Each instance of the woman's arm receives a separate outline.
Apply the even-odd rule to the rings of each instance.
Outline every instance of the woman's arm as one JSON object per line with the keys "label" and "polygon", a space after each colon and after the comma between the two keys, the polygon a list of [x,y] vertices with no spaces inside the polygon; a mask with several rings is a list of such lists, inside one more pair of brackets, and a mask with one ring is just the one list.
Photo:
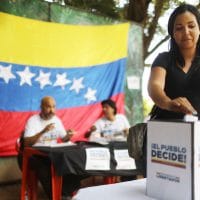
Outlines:
{"label": "woman's arm", "polygon": [[151,71],[148,86],[148,91],[150,96],[156,105],[163,109],[169,110],[169,106],[171,99],[166,95],[164,91],[165,84],[166,70],[163,68],[159,67],[155,67],[151,69]]}
{"label": "woman's arm", "polygon": [[165,85],[166,71],[164,68],[157,66],[159,67],[154,67],[152,68],[148,85],[148,91],[150,96],[156,105],[161,108],[169,111],[180,112],[187,114],[191,114],[197,111],[195,111],[195,110],[187,99],[188,98],[182,97],[178,97],[174,99],[170,99],[166,94],[164,90]]}

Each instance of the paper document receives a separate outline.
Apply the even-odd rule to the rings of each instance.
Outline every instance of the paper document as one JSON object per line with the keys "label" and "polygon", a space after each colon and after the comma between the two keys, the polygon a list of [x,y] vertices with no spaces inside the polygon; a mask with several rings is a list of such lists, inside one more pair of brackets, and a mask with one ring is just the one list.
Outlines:
{"label": "paper document", "polygon": [[136,169],[135,160],[129,156],[128,151],[127,149],[122,149],[124,150],[114,150],[114,153],[115,159],[117,162],[117,164],[116,169],[121,170]]}
{"label": "paper document", "polygon": [[59,143],[53,143],[49,144],[45,143],[46,144],[42,143],[37,143],[32,146],[37,147],[59,147],[72,146],[77,144],[75,143],[74,143],[70,141],[69,142]]}
{"label": "paper document", "polygon": [[85,169],[88,170],[110,170],[110,153],[108,148],[90,148],[86,149],[86,164]]}

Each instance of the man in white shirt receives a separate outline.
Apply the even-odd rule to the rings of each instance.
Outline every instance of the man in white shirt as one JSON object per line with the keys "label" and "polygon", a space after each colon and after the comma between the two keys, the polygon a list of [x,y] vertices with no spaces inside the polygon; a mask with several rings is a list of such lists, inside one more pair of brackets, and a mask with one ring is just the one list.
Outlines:
{"label": "man in white shirt", "polygon": [[55,101],[52,97],[48,96],[45,96],[41,101],[41,112],[29,118],[25,127],[24,138],[24,145],[27,146],[31,146],[37,143],[41,143],[46,144],[56,143],[59,138],[63,141],[68,141],[73,134],[73,132],[69,130],[68,135],[61,121],[55,114],[55,109],[56,105]]}
{"label": "man in white shirt", "polygon": [[[58,140],[65,142],[69,140],[73,134],[73,130],[66,131],[60,119],[55,115],[55,111],[56,105],[54,98],[49,96],[45,96],[41,101],[41,113],[34,115],[28,119],[25,129],[23,141],[24,141],[24,146],[31,146],[38,143],[47,144],[57,143]],[[52,199],[51,194],[51,174],[50,167],[51,163],[49,159],[44,157],[37,156],[33,156],[30,160],[31,167],[36,171],[39,179],[46,193],[50,199]],[[71,195],[73,191],[77,190],[80,186],[80,182],[81,178],[79,176],[71,175],[63,175],[63,186],[62,195],[66,197],[61,199],[66,200],[71,199]]]}

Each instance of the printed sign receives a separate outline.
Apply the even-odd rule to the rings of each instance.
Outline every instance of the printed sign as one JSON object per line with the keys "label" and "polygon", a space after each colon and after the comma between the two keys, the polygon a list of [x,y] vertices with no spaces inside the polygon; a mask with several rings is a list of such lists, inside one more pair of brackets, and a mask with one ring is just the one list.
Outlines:
{"label": "printed sign", "polygon": [[169,145],[167,144],[162,144],[152,143],[151,146],[151,161],[154,162],[167,165],[183,168],[186,168],[186,156],[187,150],[185,147]]}
{"label": "printed sign", "polygon": [[87,148],[86,151],[86,164],[85,169],[88,170],[110,170],[110,153],[108,148]]}
{"label": "printed sign", "polygon": [[148,130],[147,137],[147,195],[157,199],[164,200],[192,200],[192,178],[193,174],[192,169],[192,151],[193,137],[192,137],[194,129],[192,128],[194,122],[175,122],[153,121],[149,121],[147,129]]}
{"label": "printed sign", "polygon": [[128,150],[126,149],[122,150],[114,150],[114,153],[115,159],[117,162],[116,170],[117,169],[123,170],[132,169],[136,169],[135,160],[133,158],[129,157]]}
{"label": "printed sign", "polygon": [[136,76],[128,76],[127,79],[127,83],[128,89],[134,89],[139,90],[140,88],[140,77]]}

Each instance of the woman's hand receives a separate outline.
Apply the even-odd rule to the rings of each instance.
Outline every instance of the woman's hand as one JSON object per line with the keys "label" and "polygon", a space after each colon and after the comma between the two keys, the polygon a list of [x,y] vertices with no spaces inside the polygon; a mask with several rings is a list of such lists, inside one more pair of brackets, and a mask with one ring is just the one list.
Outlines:
{"label": "woman's hand", "polygon": [[89,138],[91,136],[92,132],[96,131],[96,127],[93,125],[85,134],[85,138]]}
{"label": "woman's hand", "polygon": [[73,129],[69,129],[65,132],[67,132],[65,137],[63,138],[62,139],[63,142],[68,142],[75,133],[76,135],[76,131],[73,130]]}
{"label": "woman's hand", "polygon": [[180,113],[190,114],[197,113],[197,112],[190,103],[187,98],[183,97],[180,97],[176,98],[170,101],[169,102],[168,110],[176,112],[182,112]]}

